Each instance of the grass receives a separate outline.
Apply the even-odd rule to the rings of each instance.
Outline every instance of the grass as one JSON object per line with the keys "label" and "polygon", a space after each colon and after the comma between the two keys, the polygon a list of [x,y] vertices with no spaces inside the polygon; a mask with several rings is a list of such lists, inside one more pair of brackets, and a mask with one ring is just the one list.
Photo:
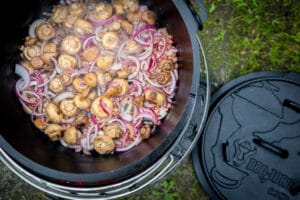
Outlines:
{"label": "grass", "polygon": [[180,195],[179,194],[176,190],[175,185],[176,187],[176,182],[173,180],[168,180],[170,181],[165,181],[161,183],[161,187],[160,191],[156,190],[152,191],[153,196],[155,196],[162,199],[167,200],[173,200],[178,199]]}
{"label": "grass", "polygon": [[214,81],[216,85],[222,84],[235,77],[256,71],[291,71],[300,72],[300,12],[300,2],[297,0],[278,0],[270,1],[248,0],[205,0],[204,2],[208,9],[209,17],[204,26],[204,30],[201,34],[203,39],[211,37],[210,41],[205,42],[208,56],[211,72]]}

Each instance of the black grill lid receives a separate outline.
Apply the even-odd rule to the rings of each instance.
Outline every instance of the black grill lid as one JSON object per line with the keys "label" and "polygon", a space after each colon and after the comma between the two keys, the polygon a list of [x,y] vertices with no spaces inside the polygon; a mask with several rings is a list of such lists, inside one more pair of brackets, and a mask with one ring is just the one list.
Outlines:
{"label": "black grill lid", "polygon": [[201,183],[212,199],[224,199],[233,200],[248,199],[277,200],[300,199],[300,74],[292,73],[257,72],[241,77],[230,82],[218,90],[212,97],[211,108],[208,120],[206,126],[199,142],[193,152],[193,160],[195,169],[198,177]]}

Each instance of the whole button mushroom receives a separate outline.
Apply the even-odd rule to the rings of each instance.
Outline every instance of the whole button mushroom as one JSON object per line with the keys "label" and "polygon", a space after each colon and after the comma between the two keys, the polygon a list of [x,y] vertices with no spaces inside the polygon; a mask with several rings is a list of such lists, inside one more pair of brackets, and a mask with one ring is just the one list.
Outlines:
{"label": "whole button mushroom", "polygon": [[36,31],[36,35],[40,40],[45,41],[49,40],[55,37],[55,31],[51,24],[46,22],[39,24],[36,28],[35,33]]}
{"label": "whole button mushroom", "polygon": [[71,126],[66,129],[64,133],[63,138],[66,143],[70,145],[74,145],[77,141],[78,140],[79,140],[81,136],[81,132],[73,126]]}
{"label": "whole button mushroom", "polygon": [[25,48],[24,48],[23,52],[23,56],[28,60],[30,60],[35,57],[38,56],[40,56],[40,51],[41,51],[39,46],[35,45],[31,45],[33,46],[29,46]]}
{"label": "whole button mushroom", "polygon": [[79,18],[75,20],[73,27],[75,32],[82,36],[85,35],[90,34],[94,32],[94,29],[93,25],[89,22],[83,19]]}
{"label": "whole button mushroom", "polygon": [[146,11],[142,12],[142,17],[141,15],[142,20],[149,24],[150,25],[154,25],[156,21],[156,16],[154,12],[149,10],[144,10]]}
{"label": "whole button mushroom", "polygon": [[99,54],[99,50],[96,46],[92,46],[90,47],[89,47],[83,50],[81,54],[81,55],[83,58],[85,60],[89,62],[95,61],[97,58]]}
{"label": "whole button mushroom", "polygon": [[57,141],[61,138],[63,129],[62,126],[61,126],[57,124],[51,124],[47,126],[45,130],[45,134],[52,140],[50,141]]}
{"label": "whole button mushroom", "polygon": [[45,109],[46,111],[46,113],[50,120],[51,121],[55,123],[58,123],[62,121],[63,117],[62,113],[60,111],[57,105],[53,103],[48,103],[50,104],[47,104]]}
{"label": "whole button mushroom", "polygon": [[87,88],[88,90],[88,87],[86,83],[82,78],[78,77],[74,79],[72,85],[76,92],[81,93],[85,91]]}
{"label": "whole button mushroom", "polygon": [[69,7],[69,11],[70,15],[78,17],[82,17],[86,12],[86,5],[82,2],[72,2]]}
{"label": "whole button mushroom", "polygon": [[113,9],[112,5],[109,4],[104,2],[100,2],[94,5],[94,9],[90,12],[90,17],[93,19],[98,21],[105,20],[111,17],[113,13]]}
{"label": "whole button mushroom", "polygon": [[63,26],[69,29],[72,29],[75,22],[78,18],[77,16],[70,15],[69,14],[63,23]]}
{"label": "whole button mushroom", "polygon": [[62,41],[61,45],[64,52],[68,54],[73,55],[78,54],[76,53],[80,52],[82,45],[82,43],[79,37],[74,35],[67,35]]}
{"label": "whole button mushroom", "polygon": [[60,104],[60,109],[63,114],[64,115],[68,117],[73,117],[77,114],[78,110],[75,104],[74,105],[74,101],[72,100],[64,99],[66,100],[62,100]]}
{"label": "whole button mushroom", "polygon": [[97,75],[93,72],[89,72],[85,74],[83,80],[84,78],[85,83],[90,87],[94,87],[97,86]]}
{"label": "whole button mushroom", "polygon": [[123,9],[124,11],[129,13],[132,12],[133,12],[133,13],[138,11],[139,9],[139,1],[137,0],[123,0],[122,3]]}
{"label": "whole button mushroom", "polygon": [[109,69],[112,65],[115,59],[116,58],[112,55],[108,54],[103,54],[99,56],[96,63],[99,68],[105,70]]}
{"label": "whole button mushroom", "polygon": [[114,0],[113,2],[112,0],[112,5],[114,9],[114,12],[117,14],[124,14],[123,5],[123,0]]}
{"label": "whole button mushroom", "polygon": [[139,24],[137,23],[141,22],[142,18],[142,13],[140,12],[137,12],[133,13],[128,13],[127,16],[128,21],[132,23],[133,24]]}
{"label": "whole button mushroom", "polygon": [[37,57],[32,58],[30,62],[31,65],[33,69],[37,69],[37,70],[42,68],[44,66],[44,62],[41,58],[40,56],[35,56]]}
{"label": "whole button mushroom", "polygon": [[118,95],[121,96],[125,96],[123,95],[127,94],[128,90],[129,90],[129,86],[128,82],[124,79],[117,78],[113,80],[110,84],[110,86],[105,93],[105,96],[110,97]]}
{"label": "whole button mushroom", "polygon": [[101,97],[96,98],[93,102],[91,106],[91,113],[100,118],[105,118],[109,117],[109,116],[113,109],[113,102],[108,98],[103,96],[99,96]]}
{"label": "whole button mushroom", "polygon": [[65,71],[70,71],[76,68],[77,64],[77,61],[75,57],[67,54],[61,54],[58,59],[58,63],[60,68]]}
{"label": "whole button mushroom", "polygon": [[75,99],[73,99],[75,106],[76,104],[76,107],[80,109],[85,110],[89,109],[90,107],[91,102],[90,99],[86,98],[85,99],[82,95],[78,94],[73,98]]}
{"label": "whole button mushroom", "polygon": [[69,13],[67,7],[62,5],[56,5],[58,6],[54,6],[52,10],[52,14],[51,18],[53,22],[58,23],[63,23],[67,17]]}
{"label": "whole button mushroom", "polygon": [[53,78],[50,82],[49,85],[50,90],[51,90],[56,93],[59,93],[63,91],[64,89],[64,85],[62,83],[60,78],[58,77]]}
{"label": "whole button mushroom", "polygon": [[112,138],[106,135],[98,135],[93,142],[93,144],[94,150],[100,154],[108,154],[114,151],[115,147],[115,144]]}
{"label": "whole button mushroom", "polygon": [[144,139],[148,139],[150,137],[152,129],[151,126],[152,125],[146,124],[141,127],[143,128],[140,128],[140,133],[142,138]]}
{"label": "whole button mushroom", "polygon": [[114,122],[112,123],[107,125],[103,128],[104,134],[112,138],[119,138],[123,132],[121,128],[119,123],[118,122]]}
{"label": "whole button mushroom", "polygon": [[115,32],[110,31],[108,32],[107,32],[103,35],[101,40],[102,42],[103,47],[108,50],[112,50],[114,49],[118,46],[120,38],[119,40],[119,38],[118,34]]}
{"label": "whole button mushroom", "polygon": [[136,42],[137,41],[132,40],[128,40],[126,43],[125,47],[124,48],[124,52],[128,54],[133,55],[140,54],[142,51],[143,50],[141,45]]}

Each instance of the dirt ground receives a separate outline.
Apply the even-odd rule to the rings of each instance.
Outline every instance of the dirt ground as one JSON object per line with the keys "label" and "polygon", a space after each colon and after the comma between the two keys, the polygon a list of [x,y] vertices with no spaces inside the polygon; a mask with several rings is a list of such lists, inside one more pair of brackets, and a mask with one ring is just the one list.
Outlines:
{"label": "dirt ground", "polygon": [[[234,16],[234,12],[236,9],[232,3],[234,1],[218,0],[205,0],[204,3],[208,9],[209,15],[207,22],[204,25],[204,29],[200,34],[210,68],[210,73],[211,83],[214,89],[216,89],[231,79],[237,76],[242,69],[232,69],[233,55],[237,52],[242,52],[242,49],[235,48],[231,48],[232,43],[229,42],[231,36],[226,35],[230,32],[230,22]],[[123,199],[130,200],[159,199],[170,200],[174,199],[193,200],[208,200],[209,198],[203,189],[196,176],[193,166],[191,157],[189,157],[173,172],[161,181],[134,195]],[[50,199],[45,194],[27,184],[11,172],[0,161],[0,200],[29,199]],[[246,71],[248,72],[260,70],[262,68],[257,67]],[[248,2],[246,1],[240,0],[234,2]],[[235,64],[239,64],[239,60],[235,60]],[[243,55],[240,55],[240,61],[242,61]],[[264,66],[264,70],[269,69]],[[247,30],[250,32],[254,30]]]}

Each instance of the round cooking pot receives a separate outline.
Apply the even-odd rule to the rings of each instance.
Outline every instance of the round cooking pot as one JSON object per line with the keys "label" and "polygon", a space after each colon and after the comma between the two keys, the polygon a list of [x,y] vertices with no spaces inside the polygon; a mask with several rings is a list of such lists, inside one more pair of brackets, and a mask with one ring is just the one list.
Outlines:
{"label": "round cooking pot", "polygon": [[[157,129],[157,133],[147,140],[130,150],[126,152],[103,156],[97,155],[88,156],[77,153],[62,146],[58,143],[53,143],[32,124],[30,116],[25,113],[14,92],[14,86],[19,77],[14,74],[15,63],[19,62],[20,54],[19,48],[23,43],[24,38],[28,33],[28,27],[36,19],[41,17],[42,11],[51,12],[51,7],[59,2],[52,0],[30,0],[17,2],[8,1],[1,13],[3,32],[4,36],[0,37],[0,95],[0,108],[2,115],[0,125],[0,158],[9,168],[26,181],[36,187],[53,195],[66,198],[74,198],[80,196],[81,198],[102,197],[116,198],[140,190],[168,173],[188,155],[198,138],[207,114],[209,92],[208,75],[204,80],[207,86],[201,86],[200,72],[208,72],[200,64],[200,52],[204,55],[200,41],[197,36],[197,32],[206,13],[200,0],[196,1],[202,10],[202,15],[198,16],[188,1],[176,0],[168,0],[164,1],[152,0],[140,1],[141,4],[145,4],[157,13],[159,25],[166,28],[172,34],[178,50],[179,78],[178,86],[175,98],[175,102],[167,116]],[[15,18],[8,18],[13,14]]]}

